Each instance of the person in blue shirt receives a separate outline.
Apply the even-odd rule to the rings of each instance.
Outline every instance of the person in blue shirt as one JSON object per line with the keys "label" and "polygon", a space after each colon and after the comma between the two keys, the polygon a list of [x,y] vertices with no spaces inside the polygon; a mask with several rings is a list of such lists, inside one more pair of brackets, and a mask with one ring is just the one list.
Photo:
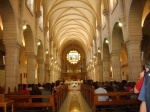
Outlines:
{"label": "person in blue shirt", "polygon": [[[141,90],[140,91],[138,99],[141,101],[142,101],[140,108],[140,112],[144,112],[145,109],[145,112],[150,112],[150,61],[148,61],[145,66],[144,77],[144,79]],[[146,104],[146,109],[145,107]]]}
{"label": "person in blue shirt", "polygon": [[[51,95],[51,91],[50,93],[49,88],[47,85],[43,85],[42,95]],[[48,98],[42,98],[42,102],[50,102],[50,99]]]}

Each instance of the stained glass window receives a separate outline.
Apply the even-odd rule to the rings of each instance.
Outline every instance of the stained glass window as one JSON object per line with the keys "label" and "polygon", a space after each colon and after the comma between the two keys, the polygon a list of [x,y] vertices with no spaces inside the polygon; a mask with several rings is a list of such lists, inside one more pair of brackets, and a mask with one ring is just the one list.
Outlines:
{"label": "stained glass window", "polygon": [[72,64],[76,64],[80,59],[81,58],[79,53],[75,50],[71,50],[67,55],[67,60]]}

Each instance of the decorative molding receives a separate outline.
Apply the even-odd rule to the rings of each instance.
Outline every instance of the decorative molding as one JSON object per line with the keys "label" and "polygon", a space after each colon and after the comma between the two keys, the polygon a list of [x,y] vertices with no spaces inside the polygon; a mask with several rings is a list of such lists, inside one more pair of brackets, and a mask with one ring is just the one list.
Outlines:
{"label": "decorative molding", "polygon": [[44,29],[45,33],[47,33],[49,29],[50,28],[46,26]]}
{"label": "decorative molding", "polygon": [[100,30],[101,28],[100,24],[99,26],[98,24],[96,27],[97,30]]}
{"label": "decorative molding", "polygon": [[20,30],[21,29],[22,31],[22,27],[27,24],[27,21],[26,20],[18,19],[18,24],[19,22],[18,26]]}
{"label": "decorative molding", "polygon": [[36,13],[36,17],[39,18],[40,18],[41,15],[42,17],[42,12],[41,11],[37,11]]}
{"label": "decorative molding", "polygon": [[25,53],[28,59],[29,58],[37,59],[37,57],[34,52],[31,52],[25,51]]}
{"label": "decorative molding", "polygon": [[105,17],[109,15],[109,11],[106,9],[104,9],[103,12],[102,12]]}
{"label": "decorative molding", "polygon": [[3,40],[7,50],[7,47],[11,47],[16,46],[18,48],[20,48],[22,45],[23,44],[19,42],[15,39],[5,39]]}
{"label": "decorative molding", "polygon": [[121,22],[123,26],[126,26],[126,18],[125,17],[121,17],[120,19],[119,17],[119,22]]}

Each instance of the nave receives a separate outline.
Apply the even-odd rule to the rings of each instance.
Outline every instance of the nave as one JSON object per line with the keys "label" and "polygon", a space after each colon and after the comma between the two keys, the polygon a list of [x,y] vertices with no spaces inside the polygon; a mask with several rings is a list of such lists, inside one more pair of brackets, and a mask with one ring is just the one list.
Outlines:
{"label": "nave", "polygon": [[69,91],[67,96],[59,111],[60,112],[92,112],[87,103],[82,95],[80,91]]}

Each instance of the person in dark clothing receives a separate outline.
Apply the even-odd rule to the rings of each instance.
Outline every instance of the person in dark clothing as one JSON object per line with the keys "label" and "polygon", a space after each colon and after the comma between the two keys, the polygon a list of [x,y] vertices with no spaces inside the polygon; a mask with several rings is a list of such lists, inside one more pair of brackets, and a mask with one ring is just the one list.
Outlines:
{"label": "person in dark clothing", "polygon": [[[30,95],[41,95],[41,91],[39,89],[38,85],[34,85],[32,88],[32,91],[30,91]],[[42,99],[40,98],[34,98],[33,97],[32,102],[42,102]]]}
{"label": "person in dark clothing", "polygon": [[[41,95],[41,91],[39,89],[38,85],[33,85],[32,90],[31,92],[30,90],[30,95]],[[37,102],[42,102],[42,98],[32,98],[32,102],[36,103]],[[36,110],[40,110],[41,112],[42,108],[41,107],[37,107],[33,109]]]}

